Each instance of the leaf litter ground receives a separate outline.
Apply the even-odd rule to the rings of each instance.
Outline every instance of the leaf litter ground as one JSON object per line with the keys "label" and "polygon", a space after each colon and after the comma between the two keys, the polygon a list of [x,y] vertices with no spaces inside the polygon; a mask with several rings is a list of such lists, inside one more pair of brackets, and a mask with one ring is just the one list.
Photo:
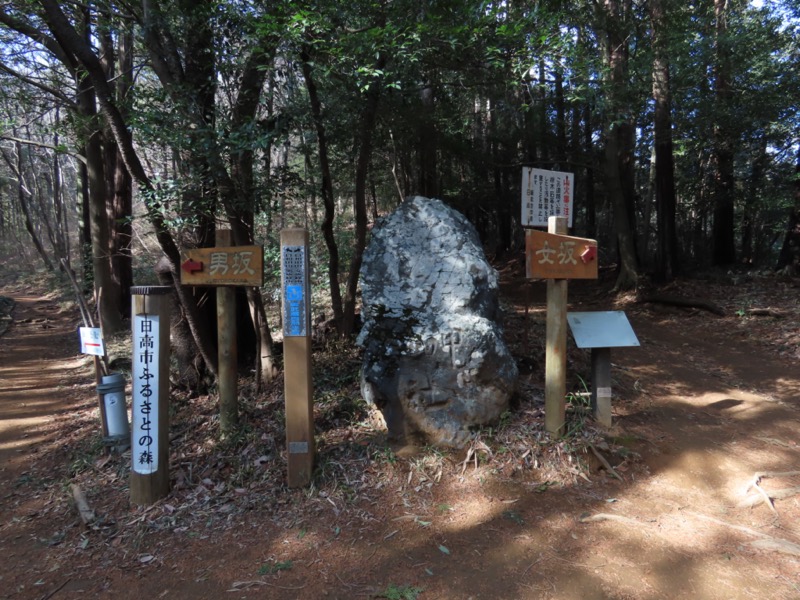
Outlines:
{"label": "leaf litter ground", "polygon": [[[171,495],[150,507],[132,507],[128,499],[129,454],[107,454],[102,446],[90,362],[75,354],[75,312],[54,293],[46,295],[29,281],[7,281],[0,294],[16,300],[13,324],[0,340],[2,488],[0,598],[152,597],[185,598],[348,598],[359,597],[480,598],[792,598],[800,595],[800,526],[798,461],[800,316],[796,280],[746,275],[677,281],[668,293],[713,302],[725,310],[722,318],[701,309],[638,302],[640,295],[612,295],[606,282],[570,286],[571,310],[625,309],[643,346],[613,353],[614,426],[609,432],[596,427],[587,409],[588,355],[570,345],[568,435],[556,441],[543,431],[544,304],[542,282],[525,282],[519,260],[501,266],[507,337],[523,373],[511,411],[495,426],[479,432],[464,452],[389,447],[380,415],[361,401],[357,383],[359,355],[349,343],[328,339],[314,343],[315,422],[319,454],[312,487],[294,491],[285,487],[282,380],[256,395],[251,382],[241,380],[242,429],[236,437],[220,442],[214,397],[177,394],[171,399]],[[97,518],[85,527],[73,505],[69,485],[80,487]],[[754,316],[748,310],[767,307],[781,316]]]}

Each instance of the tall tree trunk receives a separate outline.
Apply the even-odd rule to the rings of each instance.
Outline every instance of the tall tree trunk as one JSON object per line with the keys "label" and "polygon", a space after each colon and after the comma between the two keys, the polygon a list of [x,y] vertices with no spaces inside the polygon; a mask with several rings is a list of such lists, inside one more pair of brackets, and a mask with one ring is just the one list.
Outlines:
{"label": "tall tree trunk", "polygon": [[[146,173],[134,146],[130,130],[114,100],[114,94],[106,78],[101,64],[89,43],[77,33],[55,0],[40,0],[47,25],[61,48],[83,66],[85,75],[82,79],[95,91],[100,110],[106,120],[113,135],[128,171],[143,191],[150,193],[154,191],[153,185]],[[204,325],[201,321],[195,299],[180,283],[180,253],[158,208],[150,201],[146,206],[148,217],[153,225],[157,239],[169,262],[171,276],[179,301],[185,312],[186,319],[199,352],[208,368],[213,374],[217,375],[217,360],[213,344]],[[87,156],[91,153],[86,142],[87,163],[91,162]],[[91,193],[92,175],[87,176]],[[89,95],[81,92],[81,98]],[[105,245],[106,249],[108,242],[106,234]],[[96,96],[91,96],[92,104]]]}
{"label": "tall tree trunk", "polygon": [[[86,138],[85,148],[89,194],[89,211],[95,298],[98,302],[98,310],[101,326],[107,336],[123,329],[122,315],[119,310],[120,289],[112,274],[112,268],[109,254],[110,242],[110,228],[106,205],[106,181],[101,128],[99,124],[94,84],[88,73],[82,72],[79,76],[78,86],[79,94],[78,101],[79,109],[87,124],[84,134]],[[81,9],[82,22],[80,24],[84,43],[88,44],[92,37],[91,16],[88,6]]]}
{"label": "tall tree trunk", "polygon": [[[248,57],[242,75],[232,116],[232,129],[237,130],[246,127],[256,120],[261,94],[272,59],[272,54],[258,48]],[[256,380],[261,384],[268,384],[276,374],[273,343],[260,290],[248,286],[247,291],[248,304],[256,338]],[[254,185],[254,152],[246,146],[232,155],[232,177],[238,183],[240,194],[247,209],[241,212],[245,214],[247,238],[237,240],[237,244],[249,244],[254,242],[254,208],[256,204]]]}
{"label": "tall tree trunk", "polygon": [[327,140],[327,136],[322,113],[322,106],[313,72],[308,46],[304,46],[301,53],[302,68],[311,107],[317,138],[321,175],[321,186],[320,193],[323,199],[324,211],[324,219],[320,227],[329,253],[328,272],[330,293],[333,316],[340,332],[344,332],[343,325],[344,310],[339,281],[339,254],[333,228],[336,209]]}
{"label": "tall tree trunk", "polygon": [[606,83],[607,106],[604,155],[606,192],[613,210],[619,261],[619,268],[616,289],[627,289],[635,287],[638,281],[638,263],[635,246],[634,225],[631,219],[632,181],[629,172],[631,168],[631,141],[633,130],[624,97],[629,85],[627,77],[628,48],[623,29],[629,11],[617,0],[604,0],[603,22],[606,36],[604,49],[609,78]]}
{"label": "tall tree trunk", "polygon": [[419,173],[418,193],[427,197],[435,197],[439,196],[437,168],[437,138],[436,125],[434,120],[435,102],[434,88],[431,83],[427,83],[420,91],[421,112],[418,116],[418,147]]}
{"label": "tall tree trunk", "polygon": [[768,136],[762,136],[758,141],[755,150],[756,155],[751,160],[752,167],[748,183],[748,190],[743,199],[743,211],[741,229],[741,262],[746,265],[752,265],[756,258],[756,252],[754,246],[757,219],[759,211],[758,202],[759,191],[763,184],[764,174],[770,159],[768,152]]}
{"label": "tall tree trunk", "polygon": [[596,223],[596,200],[594,184],[595,176],[595,168],[593,134],[592,112],[590,103],[586,101],[583,111],[583,146],[586,164],[584,201],[585,207],[585,232],[586,236],[592,238],[596,237],[597,226]]}
{"label": "tall tree trunk", "polygon": [[567,169],[566,159],[567,155],[566,110],[564,92],[564,78],[561,65],[557,65],[555,72],[555,98],[556,120],[555,124],[556,132],[556,152],[554,158],[557,164],[557,168],[563,170]]}
{"label": "tall tree trunk", "polygon": [[716,119],[713,138],[714,182],[713,261],[715,265],[726,265],[734,263],[736,258],[735,249],[734,174],[734,141],[732,137],[730,106],[732,93],[730,88],[732,51],[727,36],[728,0],[714,0],[715,18],[714,110]]}
{"label": "tall tree trunk", "polygon": [[[367,179],[371,157],[373,136],[381,93],[381,86],[376,82],[366,92],[365,104],[359,121],[358,138],[358,151],[356,163],[354,208],[355,216],[355,237],[353,255],[349,271],[343,306],[343,318],[341,331],[346,335],[353,333],[355,326],[355,313],[357,301],[357,289],[363,255],[366,243],[368,219],[367,202]],[[386,60],[384,54],[380,52],[374,70],[381,71],[385,68]]]}
{"label": "tall tree trunk", "polygon": [[[130,314],[131,300],[130,288],[133,284],[133,260],[131,247],[133,238],[132,219],[133,210],[132,205],[132,179],[125,165],[117,144],[109,130],[108,140],[113,143],[106,151],[115,153],[114,161],[112,207],[113,220],[112,241],[112,270],[120,286],[121,310],[126,315]],[[127,105],[127,97],[133,84],[133,34],[129,31],[123,31],[119,36],[117,53],[119,70],[116,92],[119,106]]]}
{"label": "tall tree trunk", "polygon": [[542,142],[539,146],[539,158],[540,164],[544,165],[549,162],[550,158],[549,147],[550,146],[549,139],[550,135],[548,118],[547,101],[547,90],[546,67],[544,57],[540,58],[538,67],[539,73],[539,83],[538,87],[540,104],[538,112],[539,122],[539,130],[538,135]]}
{"label": "tall tree trunk", "polygon": [[653,76],[653,97],[655,102],[654,121],[656,217],[657,223],[656,265],[655,276],[663,281],[671,280],[678,270],[676,215],[676,196],[674,176],[674,161],[672,131],[672,111],[670,81],[670,65],[666,40],[668,29],[666,17],[669,0],[650,0],[649,4],[654,46]]}
{"label": "tall tree trunk", "polygon": [[17,195],[19,206],[24,217],[24,225],[36,250],[40,257],[44,266],[48,271],[53,272],[54,268],[52,263],[42,243],[34,223],[24,184],[23,175],[22,148],[20,143],[15,142],[15,155],[13,160],[3,151],[4,158],[17,177]]}
{"label": "tall tree trunk", "polygon": [[[54,247],[55,255],[61,267],[60,258],[66,260],[68,269],[70,267],[69,236],[66,204],[64,203],[63,184],[63,176],[59,154],[54,151],[52,161],[53,180],[52,195],[52,201],[54,209],[55,240]],[[55,132],[53,142],[54,147],[59,147],[59,135]],[[57,107],[55,114],[55,119],[56,123],[60,123],[60,112]]]}
{"label": "tall tree trunk", "polygon": [[789,211],[787,227],[784,239],[778,261],[776,265],[776,270],[784,270],[788,273],[796,276],[800,274],[800,145],[797,152],[794,184],[794,205]]}

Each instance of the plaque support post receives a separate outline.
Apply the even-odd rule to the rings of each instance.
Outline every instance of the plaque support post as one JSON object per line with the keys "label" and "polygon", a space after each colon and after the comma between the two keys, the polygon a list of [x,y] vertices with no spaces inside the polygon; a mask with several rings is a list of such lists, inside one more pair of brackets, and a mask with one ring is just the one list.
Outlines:
{"label": "plaque support post", "polygon": [[313,416],[313,398],[310,345],[310,295],[308,249],[308,231],[300,227],[281,230],[282,292],[284,349],[284,377],[287,455],[287,480],[289,487],[307,486],[311,481],[315,451]]}
{"label": "plaque support post", "polygon": [[151,504],[169,494],[169,366],[170,362],[169,341],[170,330],[169,305],[171,286],[140,286],[131,288],[133,309],[132,314],[132,397],[130,498],[132,504],[142,505]]}
{"label": "plaque support post", "polygon": [[592,408],[597,422],[606,427],[611,427],[612,423],[611,401],[612,397],[611,368],[611,352],[610,348],[591,348],[591,357],[592,389],[591,402]]}

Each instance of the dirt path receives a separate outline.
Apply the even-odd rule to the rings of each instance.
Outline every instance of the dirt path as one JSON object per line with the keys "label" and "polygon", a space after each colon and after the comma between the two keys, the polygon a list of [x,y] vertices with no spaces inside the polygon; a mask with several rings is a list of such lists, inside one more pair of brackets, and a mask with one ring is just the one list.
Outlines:
{"label": "dirt path", "polygon": [[69,428],[70,412],[85,406],[87,386],[83,385],[88,374],[85,361],[75,351],[76,340],[73,320],[62,313],[57,297],[35,297],[28,288],[21,287],[4,287],[0,293],[14,298],[13,322],[0,340],[0,554],[4,559],[0,574],[0,597],[35,597],[43,592],[20,581],[31,580],[30,572],[40,575],[32,582],[35,587],[49,567],[41,561],[48,547],[58,545],[63,536],[59,528],[63,515],[53,514],[53,496],[63,494],[63,482],[68,476],[68,448],[59,448],[59,440]]}
{"label": "dirt path", "polygon": [[[90,363],[76,354],[73,317],[60,312],[55,299],[39,299],[20,288],[4,288],[0,294],[16,297],[15,323],[0,339],[0,554],[0,598],[54,600],[73,598],[400,598],[419,599],[612,598],[790,599],[800,597],[800,494],[775,500],[773,511],[768,505],[739,506],[744,500],[763,500],[758,488],[747,490],[757,472],[795,473],[761,478],[760,487],[770,493],[800,486],[800,369],[747,336],[737,320],[698,313],[630,307],[628,312],[643,347],[614,351],[614,428],[608,435],[609,449],[598,448],[624,481],[611,476],[589,452],[573,458],[563,441],[560,446],[574,473],[557,482],[530,457],[537,456],[536,441],[525,437],[481,455],[479,463],[462,464],[462,456],[431,453],[406,459],[375,453],[355,471],[341,467],[365,441],[354,431],[346,432],[347,443],[323,445],[316,485],[310,490],[264,490],[264,480],[213,466],[222,456],[206,442],[195,459],[183,438],[175,436],[173,495],[145,510],[127,504],[126,456],[104,458],[96,444],[98,427]],[[85,529],[65,497],[71,481],[80,481],[101,519]],[[281,460],[249,446],[235,451],[263,462]],[[518,414],[540,413],[537,399],[521,405]],[[533,368],[522,384],[535,389],[540,374]],[[197,404],[192,413],[203,428],[203,408]],[[796,318],[779,326],[797,330]],[[500,464],[530,465],[509,471]],[[210,475],[191,475],[203,465]]]}

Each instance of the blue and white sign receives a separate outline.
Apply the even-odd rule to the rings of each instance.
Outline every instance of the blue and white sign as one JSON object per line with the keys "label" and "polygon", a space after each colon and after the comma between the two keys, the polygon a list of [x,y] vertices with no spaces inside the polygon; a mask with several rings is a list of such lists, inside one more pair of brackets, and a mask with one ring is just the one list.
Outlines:
{"label": "blue and white sign", "polygon": [[307,273],[305,246],[283,246],[282,264],[284,295],[283,302],[283,330],[284,336],[308,336]]}

